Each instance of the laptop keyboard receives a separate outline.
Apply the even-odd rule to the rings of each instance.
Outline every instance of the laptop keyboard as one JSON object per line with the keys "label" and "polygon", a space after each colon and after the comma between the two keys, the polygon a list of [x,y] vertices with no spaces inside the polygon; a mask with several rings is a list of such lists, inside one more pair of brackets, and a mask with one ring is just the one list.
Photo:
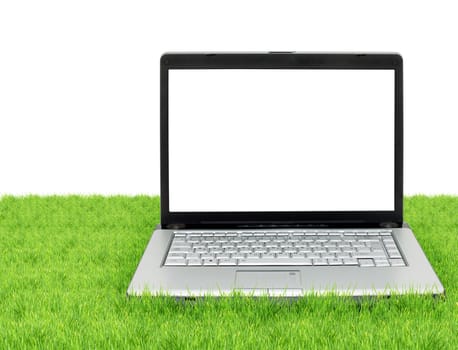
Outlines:
{"label": "laptop keyboard", "polygon": [[349,266],[372,267],[407,266],[404,261],[390,230],[296,230],[288,231],[175,231],[164,266],[332,266]]}

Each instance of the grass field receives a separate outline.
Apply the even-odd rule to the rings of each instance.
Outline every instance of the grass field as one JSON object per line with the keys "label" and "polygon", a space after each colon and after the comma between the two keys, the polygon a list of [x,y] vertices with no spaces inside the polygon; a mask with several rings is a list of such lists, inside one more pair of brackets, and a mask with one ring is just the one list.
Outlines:
{"label": "grass field", "polygon": [[417,348],[438,349],[458,349],[458,197],[442,196],[433,197],[417,196],[405,199],[405,218],[410,224],[447,291],[447,298],[408,296],[358,302],[334,297],[307,297],[294,302],[274,302],[266,298],[254,299],[240,297],[182,303],[167,297],[149,298],[126,298],[125,292],[153,229],[159,220],[159,198],[143,196],[134,197],[118,196],[111,197],[91,196],[7,197],[0,198],[0,349],[17,348],[65,349],[70,348],[173,348],[308,349],[332,348],[337,349],[374,348],[393,349]]}

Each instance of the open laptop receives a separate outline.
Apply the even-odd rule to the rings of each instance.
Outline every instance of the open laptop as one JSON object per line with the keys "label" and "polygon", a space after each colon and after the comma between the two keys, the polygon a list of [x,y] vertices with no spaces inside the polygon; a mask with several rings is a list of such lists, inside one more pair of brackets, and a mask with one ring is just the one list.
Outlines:
{"label": "open laptop", "polygon": [[178,297],[227,295],[236,290],[244,294],[295,297],[312,293],[332,293],[357,296],[415,292],[441,295],[444,289],[408,225],[403,222],[403,94],[402,57],[396,54],[313,54],[287,52],[264,53],[172,53],[163,55],[160,62],[161,204],[161,223],[154,232],[127,291],[128,295],[165,293]]}

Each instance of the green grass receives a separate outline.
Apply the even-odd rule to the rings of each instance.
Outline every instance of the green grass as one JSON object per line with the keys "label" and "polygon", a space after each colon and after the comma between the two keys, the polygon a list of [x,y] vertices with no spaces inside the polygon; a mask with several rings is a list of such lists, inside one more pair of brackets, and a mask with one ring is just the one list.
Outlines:
{"label": "green grass", "polygon": [[291,303],[286,301],[275,302],[266,298],[254,299],[239,297],[181,303],[167,297],[149,298],[126,298],[125,292],[153,229],[159,220],[159,197],[91,196],[7,197],[0,198],[0,349],[17,348],[167,348],[229,348],[254,349],[277,348],[324,348],[343,349],[366,348],[401,349],[407,348],[458,349],[458,197],[444,196],[431,197],[417,196],[405,199],[405,218],[411,225],[419,241],[447,290],[447,298],[409,296],[364,301],[360,304],[352,300],[333,297],[307,297]]}

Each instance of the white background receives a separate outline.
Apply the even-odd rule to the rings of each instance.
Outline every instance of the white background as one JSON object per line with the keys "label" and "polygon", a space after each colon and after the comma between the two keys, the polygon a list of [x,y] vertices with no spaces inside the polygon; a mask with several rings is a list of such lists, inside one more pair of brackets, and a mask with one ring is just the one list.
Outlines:
{"label": "white background", "polygon": [[335,211],[394,210],[394,70],[180,70],[169,71],[169,129],[170,211]]}
{"label": "white background", "polygon": [[405,84],[405,189],[406,194],[423,193],[458,193],[457,138],[458,108],[457,102],[458,60],[456,6],[454,1],[280,1],[102,1],[98,0],[62,1],[19,1],[0,1],[0,194],[50,193],[159,194],[159,56],[165,51],[182,50],[257,51],[280,50],[313,51],[398,51],[404,56]]}

